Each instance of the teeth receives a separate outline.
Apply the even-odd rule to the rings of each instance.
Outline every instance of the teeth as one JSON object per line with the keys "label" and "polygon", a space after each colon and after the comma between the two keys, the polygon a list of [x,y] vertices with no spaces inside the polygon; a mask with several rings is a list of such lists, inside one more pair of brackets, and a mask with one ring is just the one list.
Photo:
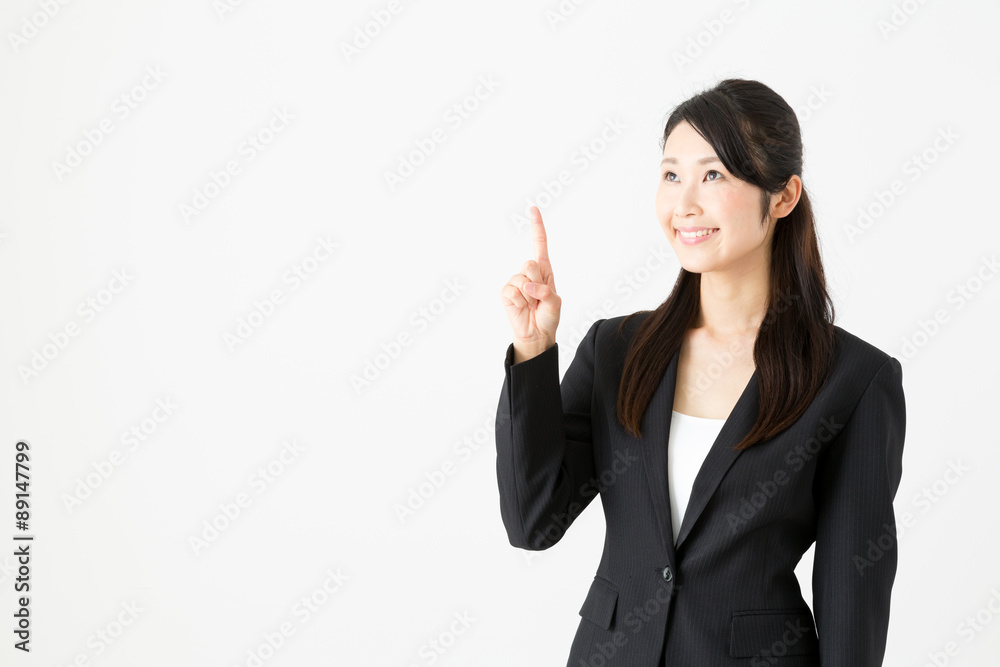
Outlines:
{"label": "teeth", "polygon": [[695,238],[707,235],[713,233],[718,229],[714,229],[712,230],[703,230],[696,232],[687,232],[679,231],[680,235],[686,238]]}

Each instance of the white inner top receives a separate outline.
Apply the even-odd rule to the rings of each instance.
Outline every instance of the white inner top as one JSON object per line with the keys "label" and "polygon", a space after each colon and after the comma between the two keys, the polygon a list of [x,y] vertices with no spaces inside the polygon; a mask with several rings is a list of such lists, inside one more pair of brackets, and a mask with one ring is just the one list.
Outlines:
{"label": "white inner top", "polygon": [[675,545],[692,489],[695,478],[726,420],[696,417],[672,410],[668,447],[668,484],[670,497],[673,538]]}

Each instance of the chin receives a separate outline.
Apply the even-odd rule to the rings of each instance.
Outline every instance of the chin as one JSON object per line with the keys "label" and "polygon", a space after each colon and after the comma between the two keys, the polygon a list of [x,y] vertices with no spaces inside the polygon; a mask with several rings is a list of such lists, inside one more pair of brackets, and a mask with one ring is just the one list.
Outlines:
{"label": "chin", "polygon": [[701,274],[709,271],[709,268],[701,265],[686,265],[682,263],[681,265],[684,269],[690,273]]}
{"label": "chin", "polygon": [[702,273],[712,269],[711,263],[704,258],[695,258],[690,256],[690,253],[684,252],[690,248],[682,244],[678,241],[674,241],[669,243],[680,266],[689,272],[696,273]]}
{"label": "chin", "polygon": [[697,273],[699,274],[712,271],[718,268],[716,262],[703,260],[699,261],[694,261],[689,257],[685,258],[680,255],[677,255],[678,261],[682,268],[691,273]]}

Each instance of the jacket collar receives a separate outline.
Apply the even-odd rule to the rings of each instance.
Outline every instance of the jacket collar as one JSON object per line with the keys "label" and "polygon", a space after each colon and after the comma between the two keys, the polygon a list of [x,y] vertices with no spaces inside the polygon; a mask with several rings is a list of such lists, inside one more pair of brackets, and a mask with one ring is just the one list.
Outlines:
{"label": "jacket collar", "polygon": [[679,550],[727,471],[742,452],[731,449],[749,432],[757,418],[759,397],[758,374],[755,370],[709,451],[694,480],[690,498],[686,506],[676,544],[674,546],[669,499],[667,464],[667,452],[679,356],[679,347],[674,353],[669,364],[644,416],[642,430],[644,437],[639,448],[642,452],[647,479],[653,499],[662,541],[671,563],[676,569],[675,550]]}

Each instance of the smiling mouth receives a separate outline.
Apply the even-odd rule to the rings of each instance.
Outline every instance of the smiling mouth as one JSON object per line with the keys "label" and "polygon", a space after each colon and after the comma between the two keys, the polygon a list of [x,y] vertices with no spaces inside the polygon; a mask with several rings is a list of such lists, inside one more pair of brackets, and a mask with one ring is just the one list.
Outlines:
{"label": "smiling mouth", "polygon": [[695,232],[688,232],[677,230],[677,233],[684,238],[688,238],[692,239],[712,235],[720,229],[718,228],[707,230],[702,230]]}

